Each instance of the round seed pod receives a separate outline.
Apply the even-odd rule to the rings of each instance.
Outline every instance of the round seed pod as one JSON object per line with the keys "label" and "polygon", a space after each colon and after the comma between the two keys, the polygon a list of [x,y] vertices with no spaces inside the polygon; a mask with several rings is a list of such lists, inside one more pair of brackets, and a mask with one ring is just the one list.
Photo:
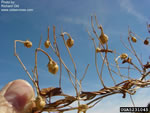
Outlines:
{"label": "round seed pod", "polygon": [[56,62],[52,61],[49,61],[48,66],[47,64],[48,68],[48,71],[53,74],[56,74],[58,72],[59,68],[59,67]]}
{"label": "round seed pod", "polygon": [[147,45],[149,44],[149,42],[146,38],[146,40],[144,40],[144,44]]}
{"label": "round seed pod", "polygon": [[28,48],[32,47],[32,42],[28,40],[27,39],[24,43],[24,46]]}
{"label": "round seed pod", "polygon": [[101,43],[102,44],[106,44],[108,41],[108,36],[105,34],[104,34],[102,26],[100,26],[101,31],[101,35],[100,35],[99,39]]}
{"label": "round seed pod", "polygon": [[101,43],[102,44],[106,44],[108,41],[108,37],[105,33],[104,35],[100,35],[99,39]]}
{"label": "round seed pod", "polygon": [[131,36],[133,37],[131,37],[132,42],[136,43],[137,41],[136,37]]}
{"label": "round seed pod", "polygon": [[46,40],[44,44],[45,46],[45,48],[49,48],[50,44],[50,41],[48,40]]}
{"label": "round seed pod", "polygon": [[74,44],[74,40],[72,38],[68,38],[66,42],[67,45],[70,49]]}
{"label": "round seed pod", "polygon": [[84,112],[88,109],[88,105],[84,104],[83,104],[78,107],[78,111],[83,112]]}
{"label": "round seed pod", "polygon": [[122,53],[120,56],[121,59],[125,59],[129,56],[125,53]]}
{"label": "round seed pod", "polygon": [[96,49],[96,53],[100,52],[101,50],[98,46]]}
{"label": "round seed pod", "polygon": [[42,110],[46,104],[46,103],[44,99],[45,98],[40,97],[42,96],[37,96],[35,101],[36,105],[36,107],[40,110]]}

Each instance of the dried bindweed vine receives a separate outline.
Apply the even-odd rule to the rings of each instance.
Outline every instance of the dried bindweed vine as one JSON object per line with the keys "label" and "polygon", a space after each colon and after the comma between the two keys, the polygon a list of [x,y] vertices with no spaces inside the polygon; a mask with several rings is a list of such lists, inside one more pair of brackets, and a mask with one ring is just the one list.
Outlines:
{"label": "dried bindweed vine", "polygon": [[[103,29],[102,25],[99,25],[95,15],[95,18],[94,16],[97,27],[101,32],[101,35],[97,34],[96,29],[95,31],[93,20],[93,15],[91,18],[91,23],[93,32],[96,37],[95,39],[89,31],[88,32],[90,38],[93,42],[95,50],[95,65],[100,82],[102,86],[101,90],[95,91],[83,91],[82,86],[83,79],[85,78],[89,65],[88,64],[83,75],[80,80],[78,79],[76,63],[75,62],[70,51],[71,47],[75,44],[73,39],[69,33],[65,32],[61,32],[62,40],[66,48],[71,60],[74,67],[74,71],[71,71],[64,61],[60,54],[59,50],[59,46],[57,42],[57,38],[55,32],[55,26],[53,26],[53,36],[54,40],[53,44],[50,40],[49,33],[50,28],[48,26],[48,36],[44,44],[46,49],[50,48],[59,60],[59,63],[53,60],[49,54],[41,48],[41,40],[39,46],[35,51],[35,65],[33,71],[33,77],[27,70],[16,51],[16,43],[19,42],[23,44],[28,48],[32,47],[32,42],[28,40],[25,41],[17,40],[14,41],[14,53],[29,77],[33,83],[36,89],[37,97],[33,100],[27,105],[30,109],[24,112],[30,113],[47,111],[48,112],[57,112],[62,113],[66,111],[77,110],[77,113],[86,113],[87,110],[93,107],[98,103],[104,98],[111,95],[118,94],[122,94],[124,99],[126,96],[126,94],[133,95],[135,94],[137,89],[146,87],[150,85],[150,79],[147,79],[150,74],[150,64],[148,61],[144,65],[134,48],[137,42],[141,40],[147,46],[149,46],[149,36],[144,41],[140,38],[134,33],[129,29],[128,32],[128,38],[127,38],[129,46],[128,46],[122,41],[124,47],[128,49],[130,53],[135,57],[133,58],[126,53],[122,53],[117,55],[116,51],[110,49],[108,44],[109,38],[105,33]],[[56,74],[60,69],[59,87],[50,87],[41,89],[39,85],[38,69],[37,64],[37,60],[38,52],[41,52],[48,57],[47,65],[48,71],[52,74]],[[62,65],[67,70],[68,77],[74,88],[77,96],[68,95],[63,93],[63,89],[61,87],[62,69]],[[108,87],[103,79],[103,71],[106,64],[108,72],[107,76],[111,78],[114,85],[110,87]],[[141,78],[132,78],[130,70],[137,71]],[[109,54],[114,55],[114,62],[109,62]],[[123,81],[118,84],[114,77],[116,75]],[[128,75],[123,75],[121,71],[123,69],[128,70]],[[54,98],[57,96],[61,96],[61,99],[53,99],[56,101],[51,101],[52,96]],[[97,58],[99,58],[98,56],[99,54],[103,62],[98,62]],[[132,59],[137,60],[139,65],[135,64]],[[70,105],[75,102],[77,102],[77,106],[72,106]],[[116,70],[112,69],[112,66],[116,68]],[[100,68],[97,66],[102,63]],[[148,31],[150,28],[150,26],[148,26]],[[81,104],[83,102],[86,104]],[[128,66],[126,65],[123,64],[128,64]],[[68,37],[66,40],[66,36]]]}

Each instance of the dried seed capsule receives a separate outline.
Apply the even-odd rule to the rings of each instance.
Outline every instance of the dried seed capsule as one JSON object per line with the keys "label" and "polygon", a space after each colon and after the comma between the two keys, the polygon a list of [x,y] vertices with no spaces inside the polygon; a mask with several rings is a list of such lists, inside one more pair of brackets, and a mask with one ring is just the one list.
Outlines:
{"label": "dried seed capsule", "polygon": [[98,46],[96,49],[96,53],[100,52],[101,50]]}
{"label": "dried seed capsule", "polygon": [[88,107],[89,106],[85,104],[81,104],[78,108],[79,113],[80,112],[84,112],[87,111]]}
{"label": "dried seed capsule", "polygon": [[45,46],[45,48],[49,48],[50,44],[50,41],[48,40],[46,40],[44,44]]}
{"label": "dried seed capsule", "polygon": [[46,103],[44,99],[45,98],[40,97],[42,96],[37,96],[35,101],[36,105],[36,108],[37,106],[38,110],[42,110],[46,104]]}
{"label": "dried seed capsule", "polygon": [[67,45],[70,49],[74,44],[74,40],[72,38],[68,38],[66,42]]}
{"label": "dried seed capsule", "polygon": [[131,36],[133,37],[131,37],[132,42],[136,43],[137,41],[136,37]]}
{"label": "dried seed capsule", "polygon": [[129,57],[128,58],[123,60],[122,63],[122,64],[127,63],[132,64],[132,59],[133,58]]}
{"label": "dried seed capsule", "polygon": [[51,61],[49,61],[48,65],[48,69],[50,73],[55,74],[58,72],[59,67],[56,62],[55,63],[52,59]]}
{"label": "dried seed capsule", "polygon": [[32,42],[28,40],[27,39],[24,43],[24,46],[28,48],[32,47]]}
{"label": "dried seed capsule", "polygon": [[100,35],[99,39],[101,43],[102,44],[106,44],[108,41],[108,36],[105,34],[104,34],[102,26],[100,26],[101,31],[101,35]]}
{"label": "dried seed capsule", "polygon": [[106,44],[108,41],[108,37],[105,33],[104,35],[100,35],[99,39],[101,43],[102,44]]}
{"label": "dried seed capsule", "polygon": [[132,62],[132,58],[130,56],[127,60],[127,62],[131,64]]}
{"label": "dried seed capsule", "polygon": [[147,45],[149,44],[149,42],[146,38],[146,40],[144,40],[144,44]]}
{"label": "dried seed capsule", "polygon": [[120,56],[121,59],[125,59],[129,56],[125,53],[122,53]]}

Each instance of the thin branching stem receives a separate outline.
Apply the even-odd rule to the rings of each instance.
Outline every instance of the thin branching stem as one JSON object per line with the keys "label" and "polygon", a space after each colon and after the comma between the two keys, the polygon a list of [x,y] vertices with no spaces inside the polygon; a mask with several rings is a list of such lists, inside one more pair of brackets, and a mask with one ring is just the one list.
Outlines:
{"label": "thin branching stem", "polygon": [[141,61],[137,55],[137,54],[134,48],[131,43],[129,36],[128,38],[129,44],[131,48],[134,53],[134,54],[141,66],[142,69],[143,67],[143,65]]}
{"label": "thin branching stem", "polygon": [[59,87],[61,87],[61,83],[62,75],[62,65],[61,58],[58,46],[56,39],[55,26],[53,26],[53,30],[54,42],[56,46],[56,52],[55,52],[58,58],[59,58],[60,70],[59,84]]}
{"label": "thin branching stem", "polygon": [[74,66],[75,74],[75,84],[77,96],[79,97],[77,85],[77,70],[76,65],[70,51],[67,45],[66,44],[64,37],[65,33],[68,37],[71,37],[70,34],[66,33],[68,32],[65,32],[61,33],[62,38],[65,46],[66,47],[70,57]]}
{"label": "thin branching stem", "polygon": [[14,54],[17,58],[23,68],[33,83],[34,83],[34,81],[32,77],[28,71],[25,66],[21,60],[19,56],[16,52],[16,42],[24,43],[24,41],[19,40],[15,40],[14,43]]}
{"label": "thin branching stem", "polygon": [[[104,85],[104,83],[102,79],[102,71],[101,74],[99,72],[97,62],[97,58],[96,47],[96,43],[94,39],[91,35],[90,32],[88,32],[89,36],[93,42],[94,43],[95,53],[95,64],[97,73],[99,77],[101,83],[103,87],[107,87]],[[102,69],[101,67],[102,70],[105,60],[105,59],[103,59]]]}
{"label": "thin branching stem", "polygon": [[[115,61],[118,72],[119,77],[120,76],[123,81],[124,81],[124,79],[121,74],[119,64],[117,59],[116,61],[117,57],[116,59],[116,55],[115,53],[115,57],[114,61]],[[120,57],[120,56],[119,55],[119,57]]]}
{"label": "thin branching stem", "polygon": [[[108,59],[107,56],[107,52],[105,53],[106,57],[105,55],[106,61],[106,65],[108,69],[110,75],[115,85],[116,85],[116,82],[112,75],[110,66],[109,65]],[[106,49],[108,49],[108,44],[106,42]]]}
{"label": "thin branching stem", "polygon": [[98,100],[100,100],[105,97],[108,96],[118,93],[116,92],[112,92],[114,93],[110,93],[106,95],[98,97],[97,98],[93,100],[86,104],[89,105]]}
{"label": "thin branching stem", "polygon": [[130,98],[133,105],[134,108],[135,106],[135,104],[131,94],[130,93]]}
{"label": "thin branching stem", "polygon": [[82,82],[85,77],[86,74],[89,66],[89,64],[88,64],[82,77],[80,81],[80,84]]}
{"label": "thin branching stem", "polygon": [[93,16],[91,16],[91,24],[93,31],[93,32],[95,35],[98,40],[99,38],[99,37],[95,30],[93,22]]}

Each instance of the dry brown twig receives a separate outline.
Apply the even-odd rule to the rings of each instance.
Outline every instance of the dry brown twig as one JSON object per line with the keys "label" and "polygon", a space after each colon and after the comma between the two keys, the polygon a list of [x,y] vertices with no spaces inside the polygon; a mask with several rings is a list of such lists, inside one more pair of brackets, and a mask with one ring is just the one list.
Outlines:
{"label": "dry brown twig", "polygon": [[[99,26],[96,16],[95,17],[96,24],[98,29],[101,30],[101,34],[99,36],[96,32],[93,21],[93,17],[91,15],[91,24],[93,32],[96,37],[95,39],[88,30],[88,33],[90,38],[93,42],[95,50],[95,64],[98,76],[100,80],[102,87],[99,91],[83,91],[82,86],[83,79],[86,77],[87,69],[88,71],[89,63],[87,66],[83,75],[80,80],[78,80],[76,64],[71,53],[70,48],[74,45],[74,41],[70,34],[66,32],[61,32],[61,36],[67,51],[71,59],[72,63],[74,67],[74,74],[65,63],[60,55],[59,46],[57,42],[57,38],[55,32],[55,26],[53,26],[53,32],[54,40],[53,44],[51,43],[49,33],[50,28],[48,26],[48,35],[47,39],[44,44],[47,49],[50,47],[53,52],[59,60],[59,65],[53,60],[49,54],[40,47],[42,42],[42,37],[38,47],[35,51],[35,64],[33,72],[33,76],[31,76],[16,51],[16,42],[22,43],[25,47],[29,48],[32,46],[32,42],[28,40],[25,41],[17,40],[14,41],[14,54],[17,58],[25,71],[33,83],[36,89],[37,97],[28,104],[32,107],[31,108],[28,113],[41,112],[45,111],[49,112],[53,112],[57,111],[60,113],[62,113],[66,111],[77,110],[78,113],[86,113],[87,110],[93,107],[98,103],[104,98],[111,95],[118,94],[122,94],[124,99],[126,96],[126,94],[133,95],[135,94],[137,89],[149,86],[150,84],[150,80],[145,80],[150,74],[149,67],[150,69],[150,63],[148,62],[144,65],[140,59],[133,46],[132,43],[136,43],[137,40],[135,36],[138,36],[129,29],[129,34],[128,41],[130,48],[121,40],[125,48],[129,50],[139,63],[140,67],[138,67],[126,53],[122,53],[118,56],[116,56],[116,51],[109,49],[108,45],[108,36],[104,33],[103,28],[100,24]],[[48,57],[48,71],[52,74],[56,74],[60,68],[59,87],[51,87],[40,89],[37,64],[37,60],[38,52],[41,52]],[[61,83],[62,77],[62,65],[66,69],[69,79],[76,92],[76,96],[67,95],[63,93],[63,90],[61,86],[62,82]],[[109,87],[104,83],[103,78],[103,69],[105,64],[108,70],[108,73],[114,84],[114,86]],[[131,69],[138,72],[141,77],[139,78],[132,78],[130,70]],[[110,65],[109,58],[109,54],[114,54],[114,63],[117,65]],[[98,54],[100,54],[102,61],[102,65],[99,69],[98,64],[100,63],[97,59]],[[119,83],[114,79],[113,74],[117,75],[123,81]],[[126,68],[128,75],[124,76],[121,71]],[[56,99],[52,103],[51,99],[56,97],[61,95],[62,99]],[[79,103],[75,106],[71,106],[72,102],[73,103],[77,101]],[[149,45],[148,38],[144,42],[145,45]],[[129,67],[124,67],[119,65],[123,65],[127,63]],[[67,35],[69,39],[65,40],[65,35]],[[115,66],[116,70],[110,68]],[[85,105],[80,103],[84,101]],[[119,63],[120,61],[121,58],[122,64]],[[132,103],[134,103],[131,96]],[[107,76],[109,75],[104,75]]]}

